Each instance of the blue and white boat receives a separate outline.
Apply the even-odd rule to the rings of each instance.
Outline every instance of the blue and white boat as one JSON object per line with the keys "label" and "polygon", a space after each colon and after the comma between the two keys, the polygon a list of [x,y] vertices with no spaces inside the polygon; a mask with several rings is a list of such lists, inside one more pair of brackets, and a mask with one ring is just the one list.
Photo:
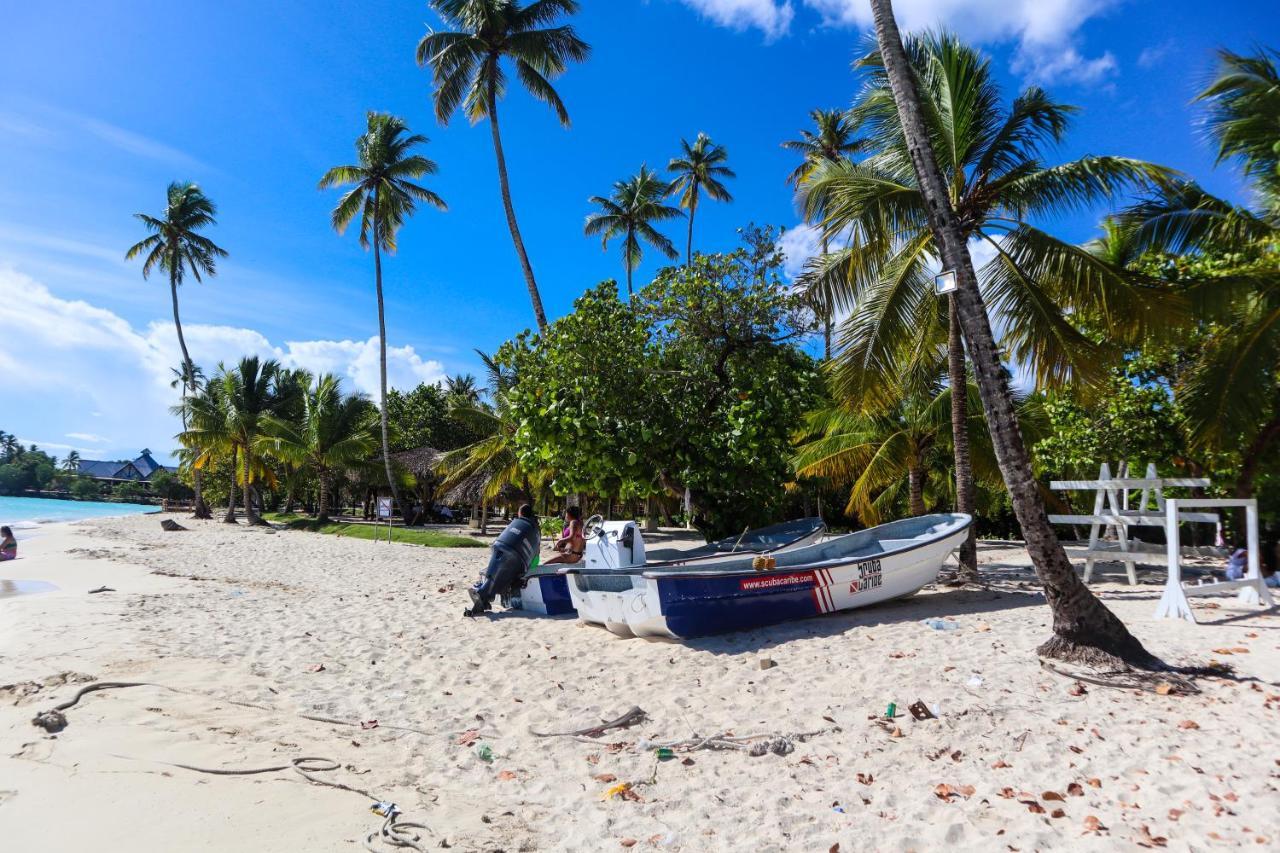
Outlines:
{"label": "blue and white boat", "polygon": [[617,635],[685,639],[759,627],[873,604],[910,595],[935,580],[945,559],[962,543],[973,518],[965,514],[936,514],[901,520],[773,555],[777,566],[764,571],[753,568],[753,556],[735,556],[708,564],[669,565],[625,572],[570,567],[560,570],[569,577],[569,595],[581,620],[602,625]]}
{"label": "blue and white boat", "polygon": [[[583,568],[592,572],[628,573],[682,566],[710,566],[722,561],[764,554],[774,554],[814,544],[827,532],[822,518],[806,518],[752,530],[693,549],[648,550],[640,529],[633,521],[603,521],[600,516],[594,516],[584,525],[588,543]],[[575,605],[571,597],[566,570],[573,568],[554,565],[537,567],[529,576],[521,594],[510,601],[511,607],[547,615],[563,615],[575,612]]]}

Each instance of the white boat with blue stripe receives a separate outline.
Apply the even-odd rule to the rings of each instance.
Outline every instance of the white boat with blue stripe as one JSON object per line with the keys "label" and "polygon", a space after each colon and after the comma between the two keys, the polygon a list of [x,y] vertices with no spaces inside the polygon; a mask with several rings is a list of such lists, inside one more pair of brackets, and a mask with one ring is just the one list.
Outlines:
{"label": "white boat with blue stripe", "polygon": [[671,565],[626,571],[571,567],[560,570],[568,577],[569,596],[581,620],[600,625],[621,636],[685,639],[759,627],[837,611],[862,607],[910,595],[936,579],[945,559],[960,546],[973,519],[968,514],[933,514],[896,521],[815,544],[775,553],[776,567],[756,571],[752,556],[731,557],[708,564]]}

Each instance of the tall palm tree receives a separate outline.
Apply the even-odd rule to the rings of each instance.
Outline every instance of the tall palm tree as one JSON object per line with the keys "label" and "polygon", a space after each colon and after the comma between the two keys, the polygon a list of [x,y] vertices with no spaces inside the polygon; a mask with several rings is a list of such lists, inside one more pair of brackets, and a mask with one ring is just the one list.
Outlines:
{"label": "tall palm tree", "polygon": [[270,415],[263,419],[258,445],[260,451],[302,469],[309,469],[319,481],[317,521],[323,523],[329,520],[331,490],[335,473],[368,457],[378,446],[377,421],[371,403],[361,394],[344,394],[339,377],[325,373],[303,392],[301,417],[291,420]]}
{"label": "tall palm tree", "polygon": [[[187,390],[194,391],[195,368],[186,345],[179,314],[178,286],[183,283],[187,270],[198,283],[205,276],[215,276],[217,259],[228,253],[198,231],[216,223],[214,205],[195,183],[172,182],[167,189],[167,204],[164,212],[159,218],[141,212],[134,215],[151,234],[127,250],[126,261],[145,256],[142,269],[144,279],[157,269],[165,273],[169,281],[174,322],[188,380]],[[211,514],[203,499],[201,476],[199,470],[194,474],[195,518],[210,518]]]}
{"label": "tall palm tree", "polygon": [[[949,187],[939,164],[919,88],[924,84],[912,64],[896,24],[890,0],[871,0],[876,32],[885,75],[899,118],[905,145],[937,250],[945,267],[954,271],[957,279],[956,308],[980,392],[997,459],[1031,557],[1053,615],[1053,637],[1037,649],[1043,656],[1111,666],[1120,661],[1151,665],[1154,658],[1102,602],[1079,579],[1049,523],[1017,420],[1010,388],[969,251],[966,229],[953,204]],[[1045,181],[1061,182],[1057,175],[1036,182],[1041,190]]]}
{"label": "tall palm tree", "polygon": [[701,193],[705,192],[707,196],[716,201],[732,202],[732,195],[722,182],[723,179],[736,177],[735,173],[725,165],[729,156],[725,148],[715,143],[704,133],[699,133],[692,145],[686,140],[681,140],[682,154],[670,160],[667,169],[676,175],[670,186],[670,193],[679,194],[679,205],[688,211],[688,229],[686,263],[691,265],[694,221]]}
{"label": "tall palm tree", "polygon": [[[839,162],[865,149],[864,143],[856,137],[856,127],[845,111],[813,109],[810,114],[815,130],[801,130],[800,139],[783,141],[782,148],[801,154],[802,160],[788,176],[787,182],[798,189],[820,164]],[[824,336],[824,359],[830,361],[832,354],[833,320],[831,309],[819,306],[822,316]],[[824,229],[821,236],[821,249],[823,256],[829,252],[829,239]]]}
{"label": "tall palm tree", "polygon": [[[1066,384],[1070,379],[1096,381],[1105,375],[1107,352],[1075,327],[1069,315],[1084,310],[1108,319],[1113,341],[1137,340],[1170,314],[1157,298],[1164,291],[1136,286],[1126,274],[1078,247],[1060,240],[1029,222],[1032,216],[1059,214],[1114,197],[1119,190],[1167,179],[1167,170],[1140,161],[1116,157],[1088,157],[1054,166],[1043,163],[1041,152],[1063,140],[1074,108],[1056,102],[1038,88],[1027,89],[1006,109],[985,57],[946,33],[908,40],[909,61],[920,84],[927,128],[944,159],[940,167],[966,239],[986,242],[996,254],[980,276],[987,297],[1008,319],[1003,343],[1035,368],[1040,384]],[[837,387],[850,396],[876,402],[884,396],[868,392],[878,386],[890,389],[904,359],[931,358],[932,346],[946,345],[952,385],[966,386],[965,354],[954,294],[947,298],[947,312],[939,312],[929,265],[939,256],[900,118],[879,55],[873,52],[857,63],[871,74],[852,111],[872,155],[857,164],[847,159],[816,164],[801,189],[810,218],[822,223],[827,236],[853,232],[854,243],[818,259],[808,280],[827,307],[853,310],[846,326],[845,349],[837,359]],[[953,395],[958,510],[972,513],[974,500],[964,395]],[[961,553],[962,577],[976,580],[976,544],[972,529]]]}
{"label": "tall palm tree", "polygon": [[576,0],[537,0],[524,6],[518,0],[429,0],[429,5],[452,31],[429,31],[417,45],[417,64],[431,67],[435,91],[433,97],[437,120],[444,125],[460,106],[473,124],[488,117],[507,223],[521,265],[539,330],[546,331],[547,318],[519,228],[512,200],[499,123],[498,102],[506,90],[507,79],[501,63],[504,58],[513,62],[518,80],[531,95],[552,107],[563,127],[570,126],[567,110],[550,81],[564,72],[569,62],[587,60],[591,48],[578,37],[572,25],[553,25],[562,16],[574,15],[580,6]]}
{"label": "tall palm tree", "polygon": [[229,369],[219,363],[215,380],[202,383],[171,410],[181,417],[185,429],[177,436],[182,446],[179,463],[190,468],[194,478],[217,470],[225,461],[230,467],[228,506],[223,521],[232,524],[236,523],[236,485],[239,469],[237,464],[239,457],[238,444],[230,424],[224,384],[220,379]]}
{"label": "tall palm tree", "polygon": [[356,140],[357,164],[333,167],[320,179],[319,188],[355,185],[342,196],[332,213],[332,226],[341,234],[358,214],[360,221],[359,244],[366,249],[372,247],[374,255],[380,354],[380,407],[383,458],[388,484],[394,499],[399,501],[398,488],[391,461],[387,409],[387,374],[386,333],[381,252],[395,252],[397,233],[407,217],[414,213],[420,201],[442,210],[448,207],[439,195],[413,182],[423,176],[435,174],[439,169],[434,161],[413,152],[415,148],[428,142],[426,137],[410,133],[402,120],[392,115],[370,111],[367,115],[367,130]]}
{"label": "tall palm tree", "polygon": [[677,218],[682,215],[680,209],[664,203],[671,187],[643,164],[635,177],[616,182],[611,197],[594,196],[589,200],[600,207],[600,211],[588,215],[584,228],[585,235],[602,235],[602,248],[607,249],[609,239],[622,236],[622,255],[627,277],[628,295],[634,296],[632,280],[634,271],[642,259],[641,239],[645,241],[669,258],[677,257],[678,253],[671,240],[656,230],[651,223]]}
{"label": "tall palm tree", "polygon": [[266,524],[257,513],[253,500],[253,484],[256,479],[273,479],[271,471],[263,466],[261,456],[262,438],[266,425],[282,406],[283,394],[277,383],[281,367],[273,360],[262,361],[256,356],[241,358],[235,369],[221,371],[214,381],[221,386],[221,398],[228,437],[240,459],[240,480],[242,488],[246,521],[251,525]]}

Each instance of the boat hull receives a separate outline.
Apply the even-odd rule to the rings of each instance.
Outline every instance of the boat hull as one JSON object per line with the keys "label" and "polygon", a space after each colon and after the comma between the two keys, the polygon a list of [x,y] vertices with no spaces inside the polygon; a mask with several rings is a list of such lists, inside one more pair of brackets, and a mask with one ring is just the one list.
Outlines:
{"label": "boat hull", "polygon": [[[597,577],[572,579],[568,589],[581,619],[596,623],[621,636],[685,639],[753,628],[875,604],[910,595],[935,580],[945,559],[962,543],[971,520],[966,516],[947,516],[953,521],[917,538],[875,540],[876,549],[863,544],[860,553],[805,564],[802,552],[795,552],[802,561],[767,572],[737,571],[647,572],[640,576],[620,577],[610,582]],[[833,552],[832,542],[808,551]]]}

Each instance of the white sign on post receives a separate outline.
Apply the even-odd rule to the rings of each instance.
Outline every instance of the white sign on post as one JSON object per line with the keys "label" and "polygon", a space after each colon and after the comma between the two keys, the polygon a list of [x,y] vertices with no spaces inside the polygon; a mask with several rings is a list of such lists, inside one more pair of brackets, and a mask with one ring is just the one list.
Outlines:
{"label": "white sign on post", "polygon": [[377,500],[377,518],[390,520],[392,511],[392,497],[379,497]]}

